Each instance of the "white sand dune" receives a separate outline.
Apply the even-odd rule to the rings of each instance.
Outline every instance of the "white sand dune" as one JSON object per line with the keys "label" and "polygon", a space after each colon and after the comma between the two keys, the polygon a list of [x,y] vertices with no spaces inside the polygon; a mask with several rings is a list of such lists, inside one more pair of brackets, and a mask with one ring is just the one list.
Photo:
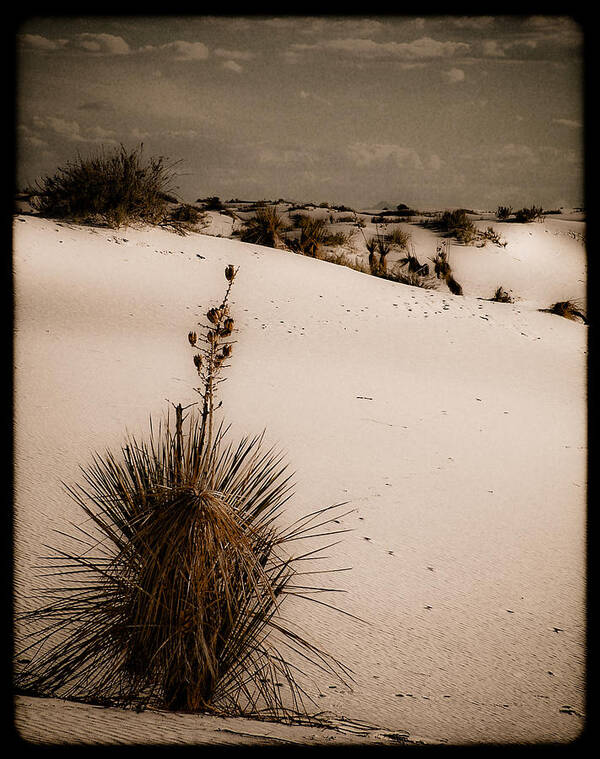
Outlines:
{"label": "white sand dune", "polygon": [[[332,577],[334,586],[348,591],[335,602],[367,623],[299,602],[289,610],[314,640],[352,667],[355,683],[347,689],[325,679],[316,698],[321,709],[433,742],[468,743],[568,742],[578,736],[584,724],[585,620],[586,387],[587,326],[536,309],[585,295],[584,222],[550,218],[543,224],[495,224],[508,247],[452,247],[451,260],[465,297],[405,286],[290,253],[203,234],[182,237],[157,228],[107,230],[18,215],[14,230],[15,314],[15,570],[17,610],[28,608],[37,581],[32,568],[62,536],[52,533],[82,519],[60,485],[74,482],[94,450],[118,449],[126,431],[146,433],[149,413],[158,418],[171,402],[194,402],[196,376],[186,335],[222,294],[224,265],[240,266],[231,304],[240,333],[222,396],[233,435],[267,431],[267,440],[283,448],[296,475],[296,495],[289,505],[289,520],[315,508],[347,500],[352,512],[341,521],[351,531],[329,552],[329,567],[353,567]],[[19,697],[16,710],[19,730],[25,738],[63,742],[148,742],[149,716]],[[207,741],[206,717],[160,715],[162,742]],[[436,251],[433,232],[411,225],[416,254],[424,261]],[[485,301],[499,284],[521,299],[510,305]],[[286,736],[284,727],[268,725],[270,736]]]}

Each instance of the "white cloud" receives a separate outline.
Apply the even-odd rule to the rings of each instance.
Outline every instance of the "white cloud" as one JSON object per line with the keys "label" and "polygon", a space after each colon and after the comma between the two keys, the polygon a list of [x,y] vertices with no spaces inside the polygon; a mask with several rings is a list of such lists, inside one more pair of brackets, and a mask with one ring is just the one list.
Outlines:
{"label": "white cloud", "polygon": [[357,38],[341,38],[324,40],[318,43],[310,44],[295,43],[291,45],[291,52],[296,53],[315,51],[329,51],[338,52],[365,58],[395,58],[403,60],[428,59],[450,57],[454,55],[466,53],[470,47],[467,43],[436,40],[430,37],[424,37],[408,42],[377,42],[371,39]]}
{"label": "white cloud", "polygon": [[131,49],[128,44],[122,37],[103,33],[99,34],[85,33],[77,35],[76,42],[77,46],[81,47],[89,52],[107,55],[122,55],[130,53]]}
{"label": "white cloud", "polygon": [[496,150],[496,156],[500,158],[516,159],[521,162],[534,163],[538,163],[539,159],[532,148],[526,145],[520,144],[508,143]]}
{"label": "white cloud", "polygon": [[462,69],[454,68],[449,69],[449,70],[442,72],[442,76],[451,83],[456,83],[461,82],[465,80],[465,74]]}
{"label": "white cloud", "polygon": [[24,34],[19,36],[19,42],[23,47],[44,52],[48,52],[58,50],[63,48],[68,44],[68,40],[62,39],[52,40],[40,35]]}
{"label": "white cloud", "polygon": [[569,119],[561,118],[554,118],[552,121],[555,123],[571,128],[576,129],[582,128],[583,124],[579,121]]}
{"label": "white cloud", "polygon": [[151,45],[147,45],[140,49],[143,53],[169,52],[174,54],[174,60],[187,61],[205,60],[209,55],[209,49],[203,42],[190,42],[181,40],[177,40],[157,46]]}
{"label": "white cloud", "polygon": [[229,60],[223,63],[223,68],[234,72],[239,73],[243,71],[243,67],[233,60]]}
{"label": "white cloud", "polygon": [[412,148],[403,147],[393,144],[369,143],[356,142],[348,146],[348,154],[352,161],[358,166],[365,167],[375,165],[382,165],[388,163],[393,163],[400,168],[408,168],[423,169],[423,164],[416,151]]}
{"label": "white cloud", "polygon": [[36,129],[50,132],[69,141],[96,144],[118,144],[114,137],[114,131],[105,129],[99,126],[82,128],[78,122],[50,116],[46,117],[34,116],[33,123]]}
{"label": "white cloud", "polygon": [[214,50],[214,54],[219,57],[223,57],[232,60],[252,60],[255,56],[253,52],[247,51],[218,48]]}

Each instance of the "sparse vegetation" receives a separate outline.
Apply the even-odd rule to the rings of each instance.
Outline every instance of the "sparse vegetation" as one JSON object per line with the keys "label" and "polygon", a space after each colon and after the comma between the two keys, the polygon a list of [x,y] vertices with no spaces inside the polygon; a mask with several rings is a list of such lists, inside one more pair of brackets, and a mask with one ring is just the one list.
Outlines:
{"label": "sparse vegetation", "polygon": [[299,238],[287,238],[287,244],[289,248],[295,252],[312,257],[317,257],[322,245],[327,244],[328,234],[326,220],[319,218],[313,218],[308,216],[300,215],[299,223],[300,229],[300,234]]}
{"label": "sparse vegetation", "polygon": [[556,302],[546,309],[540,309],[540,311],[558,315],[573,321],[581,321],[586,324],[588,324],[588,320],[579,303],[573,300],[562,301]]}
{"label": "sparse vegetation", "polygon": [[447,285],[450,291],[454,295],[463,295],[462,286],[459,284],[451,273],[448,273],[445,279]]}
{"label": "sparse vegetation", "polygon": [[492,226],[488,226],[485,231],[478,231],[477,235],[484,245],[489,241],[495,244],[500,247],[506,247],[507,242],[502,240],[500,236],[494,229]]}
{"label": "sparse vegetation", "polygon": [[240,241],[253,243],[275,248],[284,248],[286,244],[285,236],[288,226],[283,217],[278,213],[276,208],[272,206],[264,206],[258,208],[253,216],[244,222],[240,231]]}
{"label": "sparse vegetation", "polygon": [[525,207],[520,209],[515,212],[515,221],[521,223],[529,223],[534,221],[543,220],[543,211],[542,207],[532,206],[530,207]]}
{"label": "sparse vegetation", "polygon": [[502,286],[498,286],[493,295],[489,300],[491,301],[505,303],[512,303],[513,299],[509,293],[504,290]]}
{"label": "sparse vegetation", "polygon": [[447,242],[445,242],[437,246],[435,257],[430,259],[434,264],[434,270],[436,278],[441,279],[445,279],[447,275],[452,271],[449,262],[449,246]]}
{"label": "sparse vegetation", "polygon": [[458,209],[450,211],[444,211],[439,220],[439,225],[443,232],[453,237],[463,244],[468,244],[474,241],[477,237],[477,231],[475,225],[468,217],[466,209]]}
{"label": "sparse vegetation", "polygon": [[512,213],[512,207],[508,206],[498,206],[496,211],[496,215],[498,219],[503,221],[508,219]]}
{"label": "sparse vegetation", "polygon": [[109,153],[101,152],[88,158],[79,156],[77,160],[59,168],[53,176],[47,176],[33,188],[31,201],[35,210],[43,216],[54,218],[66,218],[78,222],[101,222],[115,228],[136,223],[169,225],[169,203],[173,200],[172,187],[175,176],[172,165],[168,165],[162,157],[150,157],[146,163],[143,158],[143,146],[128,152],[123,145]]}

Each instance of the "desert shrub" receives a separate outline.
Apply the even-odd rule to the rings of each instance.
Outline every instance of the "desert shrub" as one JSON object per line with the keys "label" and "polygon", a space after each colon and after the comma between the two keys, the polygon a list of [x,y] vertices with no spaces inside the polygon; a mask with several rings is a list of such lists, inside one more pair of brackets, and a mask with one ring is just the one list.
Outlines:
{"label": "desert shrub", "polygon": [[581,321],[586,324],[588,323],[588,319],[580,305],[576,300],[567,300],[556,302],[546,309],[540,309],[540,311],[555,314],[574,321]]}
{"label": "desert shrub", "polygon": [[496,212],[496,217],[500,220],[505,220],[509,218],[512,213],[512,207],[508,206],[498,206]]}
{"label": "desert shrub", "polygon": [[175,226],[182,231],[189,229],[195,229],[206,226],[208,223],[207,216],[194,206],[184,203],[170,210],[168,218]]}
{"label": "desert shrub", "polygon": [[324,240],[324,244],[328,246],[337,247],[347,245],[349,241],[349,236],[340,231],[335,233],[329,233],[325,236]]}
{"label": "desert shrub", "polygon": [[320,251],[322,245],[326,244],[328,238],[327,225],[326,221],[322,219],[305,216],[300,221],[300,238],[288,238],[287,243],[289,248],[298,253],[312,257],[317,257]]}
{"label": "desert shrub", "polygon": [[241,241],[253,243],[276,248],[280,248],[285,246],[285,241],[284,234],[288,227],[282,216],[281,217],[274,206],[264,206],[257,209],[254,215],[244,222],[241,230],[240,237]]}
{"label": "desert shrub", "polygon": [[416,256],[415,257],[414,251],[408,253],[403,258],[398,260],[398,264],[403,266],[407,266],[408,272],[413,273],[418,273],[422,271],[428,273],[429,273],[429,268],[427,264],[421,264]]}
{"label": "desert shrub", "polygon": [[446,277],[451,271],[449,260],[449,246],[447,242],[441,244],[437,246],[435,257],[430,259],[434,264],[434,270],[436,278],[441,279],[445,279]]}
{"label": "desert shrub", "polygon": [[114,228],[133,223],[159,224],[166,222],[174,177],[173,166],[167,165],[162,157],[150,157],[146,163],[143,158],[143,146],[128,152],[123,145],[109,153],[104,152],[85,158],[79,156],[77,160],[58,168],[54,176],[47,176],[37,183],[32,203],[35,209],[43,216],[55,218],[68,218],[77,221],[102,221]]}
{"label": "desert shrub", "polygon": [[392,270],[378,275],[382,278],[402,284],[427,289],[437,289],[437,284],[436,279],[428,274],[423,268],[422,273],[402,271],[402,269],[395,267]]}
{"label": "desert shrub", "polygon": [[343,216],[340,216],[335,219],[335,223],[350,223],[355,222],[355,217],[351,215],[347,215]]}
{"label": "desert shrub", "polygon": [[27,652],[30,661],[17,672],[17,691],[45,696],[58,696],[102,704],[257,717],[322,724],[321,717],[308,715],[302,665],[347,683],[348,671],[336,659],[309,642],[281,616],[287,596],[310,600],[325,589],[306,585],[306,561],[320,553],[305,548],[292,558],[287,552],[290,544],[345,531],[331,527],[336,506],[313,511],[286,527],[280,525],[281,510],[291,495],[290,476],[280,454],[263,448],[262,435],[227,444],[223,423],[213,430],[216,391],[233,346],[234,321],[229,312],[228,297],[237,271],[230,265],[224,270],[229,284],[223,302],[206,313],[207,324],[187,335],[200,381],[201,406],[185,415],[181,403],[175,407],[174,425],[168,416],[144,441],[130,435],[119,454],[95,455],[92,465],[83,470],[84,484],[67,489],[88,519],[73,538],[74,549],[55,552],[57,584],[44,590],[47,602],[20,618],[28,629],[25,648],[16,655],[20,663]]}
{"label": "desert shrub", "polygon": [[463,295],[462,286],[459,284],[451,273],[448,273],[445,279],[447,285],[451,293],[455,295]]}
{"label": "desert shrub", "polygon": [[203,204],[204,210],[221,211],[225,209],[224,205],[218,196],[210,196],[205,198],[200,198],[196,200],[196,203],[200,203]]}
{"label": "desert shrub", "polygon": [[476,227],[468,217],[465,209],[456,209],[451,211],[447,210],[443,212],[439,220],[439,227],[447,234],[453,236],[460,242],[464,244],[468,244],[476,239],[477,233]]}
{"label": "desert shrub", "polygon": [[386,233],[387,239],[392,246],[397,249],[407,249],[411,239],[411,233],[399,227],[396,227]]}
{"label": "desert shrub", "polygon": [[495,291],[493,296],[489,300],[496,302],[508,303],[512,303],[513,299],[510,294],[503,289],[500,285]]}
{"label": "desert shrub", "polygon": [[540,207],[532,206],[530,207],[525,207],[520,209],[515,212],[515,221],[522,223],[529,223],[534,221],[543,219],[543,209]]}
{"label": "desert shrub", "polygon": [[480,231],[477,233],[480,240],[482,240],[484,245],[488,240],[500,247],[506,247],[507,242],[502,240],[500,236],[494,229],[492,226],[488,226],[485,231]]}

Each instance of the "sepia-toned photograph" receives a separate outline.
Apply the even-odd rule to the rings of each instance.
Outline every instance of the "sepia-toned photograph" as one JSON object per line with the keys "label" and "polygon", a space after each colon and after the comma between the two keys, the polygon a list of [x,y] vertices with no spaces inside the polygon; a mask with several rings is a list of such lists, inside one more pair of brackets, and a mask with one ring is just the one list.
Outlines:
{"label": "sepia-toned photograph", "polygon": [[12,728],[21,744],[31,746],[257,747],[574,746],[586,736],[587,647],[588,331],[586,222],[584,22],[576,15],[293,14],[203,15],[51,15],[25,16],[15,28],[14,130],[16,145],[12,218],[13,395],[12,604]]}

